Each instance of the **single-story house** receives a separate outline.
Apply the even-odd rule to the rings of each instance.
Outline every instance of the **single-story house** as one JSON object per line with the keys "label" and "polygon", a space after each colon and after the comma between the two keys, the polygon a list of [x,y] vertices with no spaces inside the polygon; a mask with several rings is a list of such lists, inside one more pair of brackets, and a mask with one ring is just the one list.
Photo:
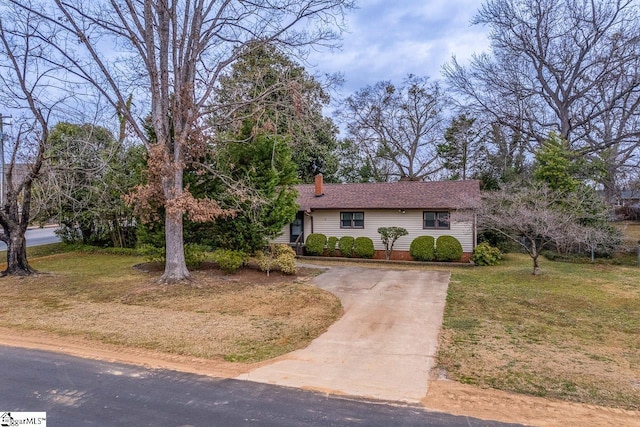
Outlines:
{"label": "single-story house", "polygon": [[384,258],[384,246],[377,231],[379,227],[403,226],[409,234],[399,238],[395,244],[392,259],[410,259],[409,248],[413,239],[426,234],[436,238],[442,235],[450,235],[459,239],[467,259],[475,247],[477,234],[474,208],[480,200],[480,188],[478,180],[426,182],[406,181],[383,183],[363,183],[325,184],[321,175],[317,175],[314,184],[297,185],[299,210],[294,222],[284,227],[282,235],[272,241],[276,243],[301,244],[310,233],[321,233],[329,237],[350,236],[354,237],[366,236],[373,240],[376,251],[375,258]]}

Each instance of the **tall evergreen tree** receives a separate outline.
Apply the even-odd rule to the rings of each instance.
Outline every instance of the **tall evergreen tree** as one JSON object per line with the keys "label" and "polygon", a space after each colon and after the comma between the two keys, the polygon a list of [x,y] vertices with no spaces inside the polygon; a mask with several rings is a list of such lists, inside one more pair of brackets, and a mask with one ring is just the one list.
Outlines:
{"label": "tall evergreen tree", "polygon": [[552,132],[547,139],[536,152],[533,173],[534,178],[539,181],[544,182],[552,190],[564,192],[571,192],[575,190],[579,182],[574,176],[574,167],[572,163],[571,152],[566,141],[561,138],[557,133]]}
{"label": "tall evergreen tree", "polygon": [[[213,119],[218,131],[228,137],[232,135],[236,137],[248,138],[260,133],[276,135],[286,139],[289,143],[299,179],[304,182],[312,182],[316,173],[322,173],[328,181],[334,181],[338,165],[335,153],[337,146],[337,128],[331,119],[323,116],[323,108],[330,102],[330,97],[321,83],[307,72],[306,69],[273,46],[255,43],[247,45],[229,73],[221,78],[217,93],[219,104],[231,106],[227,109],[219,109],[214,112]],[[255,128],[248,133],[241,130],[250,125]]]}
{"label": "tall evergreen tree", "polygon": [[[268,240],[280,234],[283,227],[294,220],[298,208],[296,202],[297,193],[292,186],[297,183],[296,168],[289,145],[282,136],[265,134],[251,135],[247,128],[241,142],[229,142],[220,148],[216,161],[216,178],[211,182],[196,175],[192,176],[194,192],[206,191],[205,195],[216,198],[224,208],[235,210],[236,214],[232,217],[224,218],[208,224],[187,224],[187,239],[217,247],[252,252],[262,249],[266,245]],[[227,182],[234,182],[233,187],[229,188]],[[202,233],[203,228],[209,229],[209,233]]]}
{"label": "tall evergreen tree", "polygon": [[445,131],[444,137],[445,141],[437,146],[438,153],[443,159],[443,165],[450,173],[452,179],[460,179],[465,180],[469,178],[475,170],[475,163],[479,153],[481,138],[481,134],[474,126],[476,119],[467,117],[463,114],[451,120],[450,126]]}

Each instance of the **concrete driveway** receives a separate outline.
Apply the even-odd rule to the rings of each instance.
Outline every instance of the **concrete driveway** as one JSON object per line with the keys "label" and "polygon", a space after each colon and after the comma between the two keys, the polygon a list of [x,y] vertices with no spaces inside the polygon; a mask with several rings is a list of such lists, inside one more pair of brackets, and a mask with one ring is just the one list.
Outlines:
{"label": "concrete driveway", "polygon": [[287,354],[273,363],[256,369],[237,378],[252,381],[368,398],[416,403],[427,394],[429,373],[434,364],[450,273],[435,271],[388,270],[347,267],[331,267],[328,271],[314,279],[314,284],[335,294],[342,300],[344,315],[306,348]]}

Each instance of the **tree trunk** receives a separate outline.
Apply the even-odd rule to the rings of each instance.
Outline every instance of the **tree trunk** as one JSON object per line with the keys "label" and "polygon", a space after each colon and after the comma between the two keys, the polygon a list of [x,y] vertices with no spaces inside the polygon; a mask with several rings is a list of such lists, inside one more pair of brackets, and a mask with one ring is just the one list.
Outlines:
{"label": "tree trunk", "polygon": [[9,275],[26,276],[37,272],[29,264],[27,259],[25,234],[20,227],[16,229],[9,231],[7,245],[7,266],[6,270],[2,272],[3,276]]}
{"label": "tree trunk", "polygon": [[165,266],[165,270],[159,281],[160,283],[169,284],[175,283],[190,279],[190,274],[186,266],[183,243],[183,214],[179,211],[170,209],[166,211],[165,220],[166,256]]}
{"label": "tree trunk", "polygon": [[540,274],[540,269],[538,261],[538,256],[534,256],[536,257],[532,257],[533,263],[533,272],[532,274],[536,276]]}
{"label": "tree trunk", "polygon": [[608,163],[604,166],[606,167],[605,174],[602,178],[603,189],[603,193],[606,201],[613,204],[616,201],[617,195],[616,177],[618,170],[616,163],[616,159],[608,158],[604,160]]}
{"label": "tree trunk", "polygon": [[533,270],[532,274],[536,276],[540,274],[540,269],[538,261],[538,258],[540,253],[541,247],[539,249],[538,244],[538,243],[535,238],[530,238],[531,246],[530,252],[529,252],[533,262]]}

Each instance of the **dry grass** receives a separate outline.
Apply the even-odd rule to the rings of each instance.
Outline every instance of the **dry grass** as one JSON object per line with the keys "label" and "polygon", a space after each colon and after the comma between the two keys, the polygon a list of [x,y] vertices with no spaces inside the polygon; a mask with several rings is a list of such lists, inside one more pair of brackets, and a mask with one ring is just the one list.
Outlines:
{"label": "dry grass", "polygon": [[262,273],[250,270],[229,276],[213,269],[195,272],[193,283],[173,286],[159,286],[155,282],[160,273],[138,271],[131,267],[143,259],[128,256],[70,253],[45,256],[31,260],[33,267],[45,273],[25,278],[0,278],[0,324],[6,327],[45,331],[61,335],[74,335],[107,343],[207,358],[254,362],[277,356],[305,346],[337,319],[341,310],[339,301],[334,295],[304,283],[317,271],[303,269],[297,277],[284,276],[274,273],[268,278]]}
{"label": "dry grass", "polygon": [[640,240],[640,222],[636,221],[623,221],[621,222],[612,223],[616,226],[623,232],[625,239],[626,244],[630,246],[635,248]]}
{"label": "dry grass", "polygon": [[606,265],[573,264],[543,261],[542,268],[543,274],[537,277],[530,274],[530,259],[524,255],[507,255],[501,266],[454,271],[450,285],[438,361],[452,379],[476,385],[552,398],[639,410],[640,406],[640,268]]}

